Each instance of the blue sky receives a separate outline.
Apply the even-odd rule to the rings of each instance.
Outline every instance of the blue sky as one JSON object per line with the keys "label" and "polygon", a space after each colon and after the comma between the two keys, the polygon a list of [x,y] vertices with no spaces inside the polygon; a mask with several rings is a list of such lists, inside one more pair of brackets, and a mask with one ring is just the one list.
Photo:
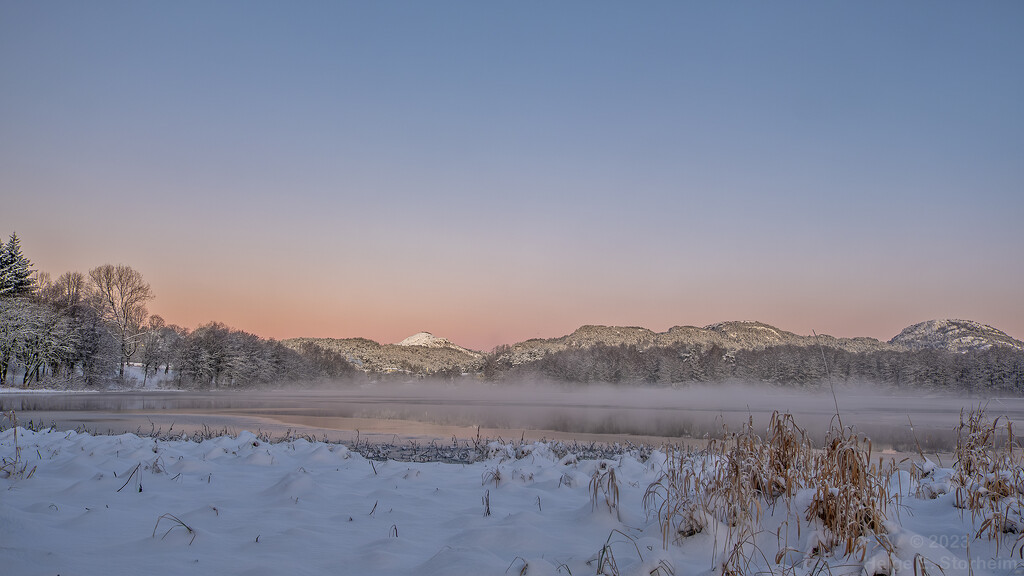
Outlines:
{"label": "blue sky", "polygon": [[1018,2],[705,3],[247,2],[0,2],[0,233],[17,230],[29,258],[53,275],[110,262],[125,262],[141,270],[159,295],[151,309],[188,327],[214,319],[267,336],[365,336],[388,342],[425,329],[480,348],[530,337],[563,335],[583,323],[642,325],[656,329],[733,319],[759,319],[789,330],[889,338],[906,325],[937,317],[970,317],[1024,338],[1022,219],[1024,212],[1024,6]]}

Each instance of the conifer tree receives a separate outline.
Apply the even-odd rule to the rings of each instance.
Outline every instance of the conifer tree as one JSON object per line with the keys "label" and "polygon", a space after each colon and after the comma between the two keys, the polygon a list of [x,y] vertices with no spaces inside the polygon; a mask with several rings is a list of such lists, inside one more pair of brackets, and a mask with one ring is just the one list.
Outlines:
{"label": "conifer tree", "polygon": [[6,298],[28,296],[33,292],[35,281],[32,277],[31,262],[21,253],[20,240],[15,233],[12,233],[8,242],[0,250],[0,297]]}

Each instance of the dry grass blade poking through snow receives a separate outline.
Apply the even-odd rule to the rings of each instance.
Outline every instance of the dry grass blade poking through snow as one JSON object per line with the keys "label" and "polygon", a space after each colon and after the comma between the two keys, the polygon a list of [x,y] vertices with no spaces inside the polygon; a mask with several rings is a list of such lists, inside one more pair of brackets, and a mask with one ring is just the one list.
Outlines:
{"label": "dry grass blade poking through snow", "polygon": [[[23,460],[21,456],[22,449],[19,443],[19,429],[15,412],[12,411],[8,413],[3,413],[3,420],[10,422],[13,431],[14,451],[14,458],[9,458],[5,457],[0,463],[0,477],[7,478],[23,478],[27,479],[32,477],[36,470],[36,466],[33,466],[31,470],[28,470],[28,463]],[[1,425],[0,430],[5,428]]]}
{"label": "dry grass blade poking through snow", "polygon": [[496,466],[492,469],[488,469],[481,477],[481,485],[485,485],[489,482],[494,482],[497,489],[502,479],[502,474],[500,468]]}
{"label": "dry grass blade poking through snow", "polygon": [[[636,540],[627,534],[615,528],[609,535],[605,543],[598,553],[596,558],[597,564],[596,574],[600,576],[619,576],[620,572],[614,555],[613,544],[627,542],[631,543],[640,561],[643,562],[643,558]],[[627,540],[612,540],[616,533],[622,536]]]}
{"label": "dry grass blade poking through snow", "polygon": [[161,539],[165,539],[170,532],[176,528],[180,527],[186,530],[187,534],[191,535],[189,546],[194,542],[196,535],[195,531],[176,516],[170,513],[166,513],[159,517],[153,531],[152,537],[155,537],[156,533],[161,521],[166,520],[172,523],[172,524],[163,535]]}

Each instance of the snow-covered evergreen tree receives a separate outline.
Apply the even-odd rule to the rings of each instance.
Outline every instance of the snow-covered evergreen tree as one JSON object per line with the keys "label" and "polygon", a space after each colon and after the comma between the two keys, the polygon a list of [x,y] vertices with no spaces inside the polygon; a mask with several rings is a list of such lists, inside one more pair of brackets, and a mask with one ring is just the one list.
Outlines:
{"label": "snow-covered evergreen tree", "polygon": [[20,241],[16,233],[12,233],[8,242],[0,250],[0,297],[18,297],[30,295],[34,289],[35,281],[32,277],[31,262],[21,253]]}
{"label": "snow-covered evergreen tree", "polygon": [[12,262],[8,255],[6,245],[0,244],[0,297],[7,296],[7,283],[8,271],[11,267]]}

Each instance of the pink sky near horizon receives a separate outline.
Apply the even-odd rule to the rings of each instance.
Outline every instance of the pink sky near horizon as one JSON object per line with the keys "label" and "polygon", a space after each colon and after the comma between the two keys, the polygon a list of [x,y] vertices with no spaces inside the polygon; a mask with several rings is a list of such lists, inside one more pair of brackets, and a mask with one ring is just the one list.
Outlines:
{"label": "pink sky near horizon", "polygon": [[[630,276],[595,285],[564,280],[545,283],[540,274],[529,275],[525,283],[515,283],[515,273],[471,281],[458,276],[447,282],[430,276],[422,285],[402,271],[368,270],[352,273],[328,269],[308,270],[287,281],[261,281],[258,269],[218,265],[219,251],[208,253],[208,269],[183,271],[189,264],[180,256],[161,265],[163,255],[153,258],[139,248],[121,258],[103,260],[53,247],[22,234],[23,249],[37,267],[55,277],[65,270],[83,270],[107,262],[128,264],[141,271],[157,295],[148,308],[171,322],[191,329],[214,320],[267,338],[284,339],[295,337],[365,338],[391,344],[423,330],[469,348],[487,351],[500,344],[510,344],[532,338],[550,338],[565,335],[585,324],[641,326],[660,333],[676,325],[702,326],[728,320],[757,320],[804,336],[814,332],[841,337],[867,336],[887,341],[912,323],[939,318],[962,318],[989,324],[1019,339],[1024,335],[1020,310],[1008,315],[1000,299],[956,298],[956,291],[969,296],[970,276],[956,277],[957,269],[928,281],[948,285],[949,294],[920,293],[906,278],[903,286],[885,286],[880,277],[856,286],[849,277],[837,280],[794,278],[788,283],[778,275],[767,275],[761,285],[738,270],[704,268],[705,278],[674,276],[671,282],[647,283]],[[632,274],[647,275],[658,271],[641,267]],[[1011,302],[1017,296],[1006,289],[1003,298]],[[376,282],[357,280],[380,275]]]}
{"label": "pink sky near horizon", "polygon": [[423,330],[475,349],[566,334],[585,324],[642,326],[656,331],[733,320],[758,320],[795,333],[889,339],[911,324],[937,318],[973,319],[1024,339],[1024,75],[1019,74],[1024,3],[768,4],[741,5],[654,3],[641,10],[629,4],[594,2],[492,4],[315,2],[292,6],[270,2],[88,3],[0,3],[0,236],[18,232],[26,256],[53,277],[107,263],[125,263],[141,271],[157,295],[149,310],[189,329],[213,320],[266,337],[363,337],[391,343]]}

